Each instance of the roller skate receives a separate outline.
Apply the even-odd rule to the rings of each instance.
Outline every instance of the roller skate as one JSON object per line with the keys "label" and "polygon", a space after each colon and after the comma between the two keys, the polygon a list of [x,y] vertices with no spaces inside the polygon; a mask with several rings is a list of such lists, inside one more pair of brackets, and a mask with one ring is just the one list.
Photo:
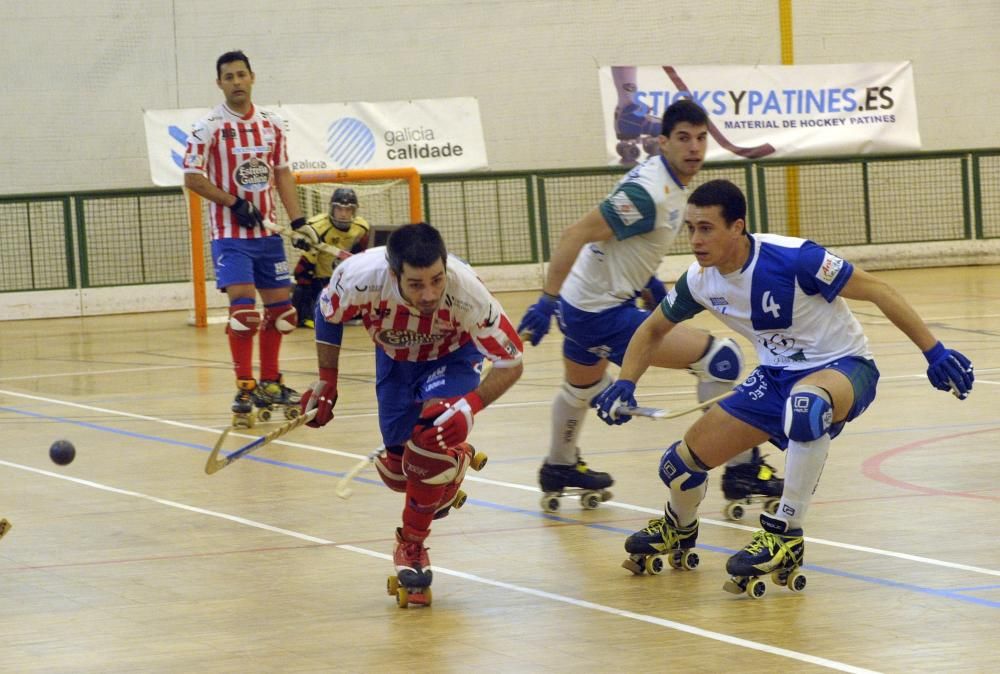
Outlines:
{"label": "roller skate", "polygon": [[12,527],[10,521],[4,518],[0,518],[0,539],[2,539],[9,531]]}
{"label": "roller skate", "polygon": [[460,471],[455,481],[447,485],[441,499],[440,503],[435,512],[433,519],[441,519],[447,516],[452,508],[459,509],[464,505],[467,499],[467,494],[460,487],[464,478],[465,470],[470,467],[478,472],[486,465],[488,457],[485,453],[476,451],[469,443],[462,443],[449,451],[461,452],[463,464],[467,459],[467,464]]}
{"label": "roller skate", "polygon": [[728,500],[722,512],[725,518],[732,521],[741,520],[745,513],[745,506],[762,501],[764,511],[772,515],[777,512],[783,489],[783,479],[777,477],[772,466],[765,462],[758,448],[754,448],[752,461],[745,464],[727,465],[723,474],[721,482],[724,497]]}
{"label": "roller skate", "polygon": [[231,407],[233,413],[232,424],[233,428],[252,428],[255,422],[254,408],[257,385],[255,379],[237,379],[237,386],[238,390]]}
{"label": "roller skate", "polygon": [[614,481],[608,473],[591,470],[582,459],[578,459],[575,465],[557,465],[544,462],[539,472],[539,479],[543,496],[541,500],[541,508],[548,513],[558,512],[560,505],[560,498],[566,496],[579,496],[582,508],[586,510],[596,509],[601,503],[610,500],[613,495],[606,488],[612,485]]}
{"label": "roller skate", "polygon": [[395,595],[399,608],[407,608],[410,604],[430,606],[432,599],[431,585],[433,576],[428,554],[422,540],[411,540],[405,537],[402,529],[396,528],[396,542],[393,559],[397,573],[387,579],[387,593],[391,596]]}
{"label": "roller skate", "polygon": [[258,408],[257,416],[262,421],[266,422],[270,420],[274,412],[278,409],[282,409],[284,417],[289,420],[297,418],[300,412],[298,404],[302,396],[296,391],[284,385],[283,376],[279,374],[278,380],[261,380],[257,388],[254,403]]}
{"label": "roller skate", "polygon": [[802,529],[787,529],[787,523],[762,513],[760,519],[763,530],[755,532],[750,543],[727,561],[726,570],[732,577],[722,586],[725,591],[735,594],[745,593],[754,600],[765,596],[766,586],[760,576],[770,574],[773,582],[794,592],[801,592],[806,586],[807,578],[800,568],[804,562],[804,542]]}
{"label": "roller skate", "polygon": [[699,555],[694,550],[698,532],[698,521],[687,527],[681,527],[676,524],[676,516],[668,505],[664,517],[650,520],[646,527],[632,534],[626,539],[625,548],[630,555],[621,565],[636,575],[647,573],[655,576],[663,571],[663,555],[668,555],[668,562],[673,569],[692,570],[698,566],[700,561]]}
{"label": "roller skate", "polygon": [[647,155],[653,156],[659,153],[659,148],[657,138],[661,133],[662,123],[660,119],[650,114],[647,106],[640,103],[633,103],[617,107],[614,116],[614,126],[618,141],[616,149],[620,157],[620,165],[631,166],[638,162],[640,155],[640,143]]}

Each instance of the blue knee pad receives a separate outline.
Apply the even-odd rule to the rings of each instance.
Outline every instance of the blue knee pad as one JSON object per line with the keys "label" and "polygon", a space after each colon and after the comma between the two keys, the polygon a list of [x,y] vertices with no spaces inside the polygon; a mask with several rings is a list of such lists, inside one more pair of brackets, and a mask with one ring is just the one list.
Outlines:
{"label": "blue knee pad", "polygon": [[677,482],[677,488],[682,491],[687,491],[698,487],[704,483],[708,477],[707,473],[697,468],[693,469],[688,466],[678,453],[677,449],[682,441],[677,441],[667,449],[661,458],[659,469],[659,477],[669,488],[673,488],[673,484]]}
{"label": "blue knee pad", "polygon": [[726,383],[735,383],[738,379],[743,366],[743,355],[738,343],[729,338],[718,338],[712,337],[709,347],[699,360],[689,365],[690,371],[695,374],[703,381],[714,381]]}
{"label": "blue knee pad", "polygon": [[785,434],[790,440],[801,442],[809,442],[817,439],[828,433],[832,424],[833,410],[829,394],[824,389],[810,385],[796,385],[792,390],[789,397],[786,401],[783,418],[783,426]]}

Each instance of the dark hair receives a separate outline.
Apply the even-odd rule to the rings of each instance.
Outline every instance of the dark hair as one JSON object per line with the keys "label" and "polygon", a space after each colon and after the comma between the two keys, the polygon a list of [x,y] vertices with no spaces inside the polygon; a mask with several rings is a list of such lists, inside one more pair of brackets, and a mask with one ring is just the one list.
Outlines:
{"label": "dark hair", "polygon": [[398,277],[402,277],[404,263],[416,268],[423,269],[430,267],[440,259],[445,266],[447,262],[447,252],[445,244],[439,231],[427,223],[421,222],[404,225],[391,232],[386,243],[387,249],[386,254],[390,268]]}
{"label": "dark hair", "polygon": [[223,65],[233,62],[240,61],[245,62],[248,70],[252,75],[253,71],[249,60],[242,50],[233,50],[225,53],[218,57],[216,64],[217,74],[217,78],[221,80],[221,69]]}
{"label": "dark hair", "polygon": [[676,125],[682,122],[686,122],[696,126],[708,126],[708,116],[704,109],[690,98],[682,98],[669,105],[663,114],[661,134],[668,137]]}
{"label": "dark hair", "polygon": [[739,187],[730,181],[721,179],[715,179],[702,184],[692,192],[688,199],[688,204],[700,207],[720,206],[721,214],[727,225],[738,219],[746,219],[747,204],[743,193]]}

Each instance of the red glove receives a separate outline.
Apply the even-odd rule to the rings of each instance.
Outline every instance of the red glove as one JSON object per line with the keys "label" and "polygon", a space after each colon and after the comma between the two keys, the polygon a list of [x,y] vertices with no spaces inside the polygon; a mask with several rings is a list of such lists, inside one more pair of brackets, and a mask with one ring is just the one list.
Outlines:
{"label": "red glove", "polygon": [[417,446],[431,451],[444,450],[457,446],[466,440],[472,428],[474,415],[485,407],[478,393],[472,392],[462,397],[457,397],[439,401],[423,409],[418,424],[414,427],[413,441]]}
{"label": "red glove", "polygon": [[314,382],[310,386],[303,394],[300,401],[300,411],[303,415],[313,409],[317,410],[315,417],[305,425],[319,429],[333,419],[333,410],[338,398],[337,388],[338,368],[319,368],[319,380]]}

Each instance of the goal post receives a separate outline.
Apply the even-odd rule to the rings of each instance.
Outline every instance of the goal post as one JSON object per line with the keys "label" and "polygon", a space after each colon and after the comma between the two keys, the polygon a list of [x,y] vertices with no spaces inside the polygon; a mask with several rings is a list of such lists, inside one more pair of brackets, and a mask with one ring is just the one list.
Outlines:
{"label": "goal post", "polygon": [[[350,187],[358,193],[360,207],[358,213],[370,223],[373,233],[406,222],[420,222],[423,216],[420,174],[414,167],[380,169],[311,170],[293,172],[300,204],[307,218],[327,210],[333,190],[339,187]],[[188,323],[196,327],[205,327],[211,322],[208,317],[207,286],[211,269],[206,201],[192,191],[187,191],[192,265],[193,307]],[[277,218],[280,224],[287,224],[287,215],[276,198],[278,209]],[[294,267],[294,249],[286,243],[286,252],[289,256],[289,266]]]}

